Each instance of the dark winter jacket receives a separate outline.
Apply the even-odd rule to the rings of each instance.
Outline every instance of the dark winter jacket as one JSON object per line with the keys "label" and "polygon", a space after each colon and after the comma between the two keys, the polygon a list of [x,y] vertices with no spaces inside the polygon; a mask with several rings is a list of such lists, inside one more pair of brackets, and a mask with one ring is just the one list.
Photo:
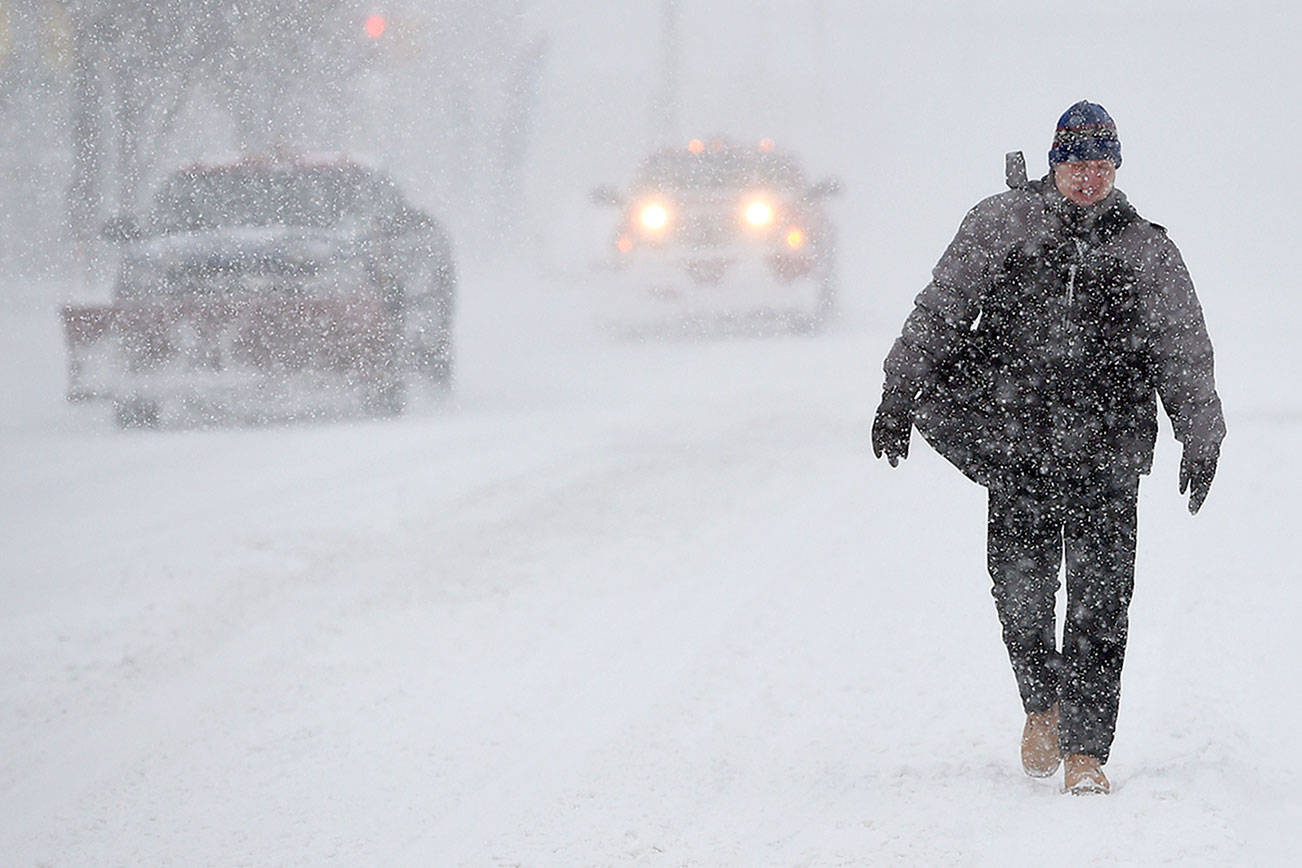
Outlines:
{"label": "dark winter jacket", "polygon": [[1212,348],[1192,284],[1179,252],[1162,227],[1141,219],[1119,190],[1087,209],[1062,197],[1049,177],[986,199],[970,211],[917,301],[885,363],[886,391],[907,400],[919,430],[944,455],[982,485],[1003,478],[1019,484],[1086,473],[1104,467],[1144,474],[1150,469],[1157,427],[1155,395],[1160,396],[1177,438],[1190,449],[1216,449],[1226,432],[1214,381]]}

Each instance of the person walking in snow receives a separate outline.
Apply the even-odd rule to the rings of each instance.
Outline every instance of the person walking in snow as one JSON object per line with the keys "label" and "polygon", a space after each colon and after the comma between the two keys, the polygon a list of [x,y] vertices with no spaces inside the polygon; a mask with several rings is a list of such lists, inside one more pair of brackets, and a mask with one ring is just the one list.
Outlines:
{"label": "person walking in snow", "polygon": [[[940,260],[885,360],[883,394],[872,428],[873,452],[894,466],[908,455],[912,427],[968,476],[988,488],[988,567],[998,615],[1026,716],[1020,751],[1025,772],[1048,777],[1063,763],[1065,792],[1109,792],[1103,769],[1113,741],[1134,574],[1138,480],[1151,469],[1157,427],[1156,397],[1160,397],[1183,449],[1178,483],[1193,514],[1207,498],[1226,428],[1214,381],[1212,347],[1188,271],[1164,228],[1141,218],[1113,182],[1123,159],[1115,124],[1103,106],[1081,100],[1060,116],[1049,155],[1050,173],[1036,182],[1009,171],[1009,190],[975,205]],[[1067,611],[1061,648],[1057,647],[1054,603],[1065,551]]]}

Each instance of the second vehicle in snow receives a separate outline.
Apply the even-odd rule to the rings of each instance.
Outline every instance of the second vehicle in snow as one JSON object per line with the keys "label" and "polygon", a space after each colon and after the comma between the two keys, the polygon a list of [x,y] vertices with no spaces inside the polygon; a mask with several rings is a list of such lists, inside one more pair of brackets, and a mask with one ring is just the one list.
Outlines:
{"label": "second vehicle in snow", "polygon": [[452,383],[456,275],[448,237],[433,218],[408,204],[391,178],[343,157],[259,160],[186,168],[164,180],[145,221],[117,220],[105,232],[124,249],[111,305],[65,307],[63,317],[69,356],[69,400],[112,400],[117,423],[123,427],[154,426],[175,416],[194,422],[243,421],[353,412],[380,415],[402,412],[411,373],[444,388]]}
{"label": "second vehicle in snow", "polygon": [[752,144],[697,139],[681,147],[658,150],[643,162],[625,191],[601,186],[593,193],[595,201],[619,207],[622,213],[613,234],[600,306],[606,323],[618,327],[747,325],[772,322],[796,330],[813,330],[827,321],[836,305],[835,234],[825,201],[840,189],[833,178],[810,184],[796,158],[767,139]]}

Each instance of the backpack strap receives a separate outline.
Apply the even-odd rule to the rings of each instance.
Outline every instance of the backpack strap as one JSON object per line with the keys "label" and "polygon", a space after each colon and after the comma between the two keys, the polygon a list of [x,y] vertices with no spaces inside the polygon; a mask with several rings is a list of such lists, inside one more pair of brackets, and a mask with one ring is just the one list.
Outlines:
{"label": "backpack strap", "polygon": [[1135,209],[1127,201],[1112,208],[1100,217],[1096,224],[1097,231],[1101,240],[1106,242],[1120,233],[1131,223],[1141,219]]}
{"label": "backpack strap", "polygon": [[1024,155],[1020,150],[1006,153],[1005,160],[1005,171],[1006,183],[1010,189],[1020,189],[1028,186],[1028,180]]}

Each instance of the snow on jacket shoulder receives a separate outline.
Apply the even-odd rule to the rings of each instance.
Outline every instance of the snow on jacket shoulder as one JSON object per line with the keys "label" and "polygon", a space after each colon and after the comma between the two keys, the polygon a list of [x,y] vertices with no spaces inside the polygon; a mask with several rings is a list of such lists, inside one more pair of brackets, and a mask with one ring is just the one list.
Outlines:
{"label": "snow on jacket shoulder", "polygon": [[1007,191],[984,199],[968,212],[954,238],[933,270],[931,282],[916,296],[914,309],[906,320],[901,335],[884,362],[887,386],[913,392],[926,383],[935,364],[958,349],[963,337],[960,330],[968,330],[981,312],[981,304],[996,268],[1015,247],[1025,246],[1043,233],[1042,198],[1027,187]]}
{"label": "snow on jacket shoulder", "polygon": [[1145,306],[1144,317],[1149,329],[1147,346],[1152,361],[1155,387],[1172,422],[1174,435],[1181,443],[1202,449],[1218,448],[1226,432],[1221,403],[1215,387],[1213,349],[1202,310],[1181,254],[1162,228],[1144,222],[1147,231],[1137,246],[1140,252],[1138,273],[1142,289],[1139,296]]}

